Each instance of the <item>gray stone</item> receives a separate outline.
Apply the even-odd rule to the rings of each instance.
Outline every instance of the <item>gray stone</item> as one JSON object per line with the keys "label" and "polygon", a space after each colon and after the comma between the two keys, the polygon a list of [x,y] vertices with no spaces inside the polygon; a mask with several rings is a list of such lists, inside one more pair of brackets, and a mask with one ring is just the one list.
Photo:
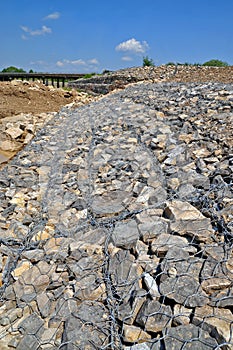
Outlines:
{"label": "gray stone", "polygon": [[164,257],[170,248],[176,247],[181,249],[189,253],[194,253],[198,250],[193,246],[191,245],[185,237],[181,237],[176,235],[161,233],[157,238],[152,241],[151,246],[151,251],[160,257]]}
{"label": "gray stone", "polygon": [[94,212],[97,217],[112,216],[118,215],[120,213],[125,210],[123,203],[124,200],[129,194],[123,191],[112,191],[111,193],[101,196],[103,197],[96,196],[93,201],[92,206],[92,208]]}
{"label": "gray stone", "polygon": [[158,302],[159,301],[153,300],[154,301],[147,300],[143,305],[139,312],[139,313],[136,319],[136,323],[143,327],[146,331],[151,332],[159,332],[163,330],[165,328],[170,326],[171,324],[172,316],[172,312],[170,306],[163,305]]}
{"label": "gray stone", "polygon": [[211,243],[213,240],[211,236],[213,232],[211,224],[210,219],[206,218],[194,207],[187,202],[182,202],[177,200],[167,204],[167,206],[164,211],[164,217],[171,219],[170,226],[171,231],[177,232],[181,235],[185,234],[190,236],[201,242]]}
{"label": "gray stone", "polygon": [[209,350],[213,349],[219,345],[216,340],[210,336],[209,332],[205,332],[202,328],[195,327],[197,326],[190,324],[167,329],[163,331],[165,347],[165,349],[170,350],[188,349],[193,350]]}
{"label": "gray stone", "polygon": [[186,325],[190,323],[190,318],[192,313],[192,309],[185,308],[185,307],[179,304],[175,304],[174,307],[173,312],[174,316],[173,323],[175,326],[184,325]]}
{"label": "gray stone", "polygon": [[135,262],[134,256],[129,253],[129,251],[120,250],[110,259],[109,268],[109,275],[111,279],[112,286],[116,292],[116,297],[119,297],[123,298],[132,291],[139,288],[139,281],[141,277],[143,271]]}
{"label": "gray stone", "polygon": [[16,349],[19,350],[26,350],[37,349],[40,345],[40,343],[35,335],[30,335],[30,334],[23,337],[23,339],[18,344]]}
{"label": "gray stone", "polygon": [[29,316],[21,321],[18,327],[21,333],[26,334],[31,334],[36,335],[36,333],[43,332],[43,327],[44,323],[42,319],[35,313],[34,313]]}
{"label": "gray stone", "polygon": [[141,238],[145,242],[151,241],[154,238],[158,237],[159,235],[167,233],[168,228],[168,224],[165,220],[161,218],[157,218],[151,222],[145,222],[138,225],[139,230]]}
{"label": "gray stone", "polygon": [[51,310],[52,298],[53,295],[51,294],[42,293],[37,296],[37,300],[38,310],[39,310],[41,315],[43,318],[48,317]]}
{"label": "gray stone", "polygon": [[119,320],[127,324],[131,325],[133,324],[138,313],[142,305],[146,300],[147,293],[145,290],[139,289],[141,290],[133,290],[130,295],[126,295],[124,299],[119,306],[117,310],[117,316]]}
{"label": "gray stone", "polygon": [[144,276],[144,282],[148,291],[148,292],[152,299],[158,299],[160,296],[159,289],[158,291],[158,286],[155,279],[148,273],[145,273]]}
{"label": "gray stone", "polygon": [[[193,323],[209,333],[217,340],[219,344],[224,343],[228,343],[232,342],[232,324],[233,318],[232,313],[229,309],[224,309],[214,308],[209,306],[205,306],[200,308],[196,308],[193,319]],[[226,349],[231,349],[230,344],[229,347],[225,345]]]}
{"label": "gray stone", "polygon": [[63,336],[63,343],[65,343],[65,349],[68,350],[74,349],[76,347],[81,349],[96,348],[103,348],[108,344],[110,331],[109,315],[107,310],[102,304],[95,302],[89,302],[85,301],[79,305],[77,311],[72,314],[66,321]]}
{"label": "gray stone", "polygon": [[128,221],[116,223],[115,228],[112,235],[112,239],[115,246],[120,247],[127,249],[129,249],[136,245],[137,241],[139,238],[139,233],[137,224],[135,220],[128,220]]}
{"label": "gray stone", "polygon": [[[181,250],[177,247],[172,247],[167,253],[161,265],[162,273],[160,280],[159,290],[161,294],[170,299],[172,299],[186,307],[194,307],[206,305],[208,301],[208,295],[203,291],[199,282],[199,275],[201,270],[202,264],[201,259],[194,258],[189,256],[188,252]],[[174,275],[173,270],[176,270]]]}
{"label": "gray stone", "polygon": [[191,307],[189,308],[206,305],[208,301],[208,296],[202,290],[200,286],[196,280],[191,276],[181,276],[177,278],[169,277],[165,279],[160,283],[160,287],[159,289],[161,294],[166,297],[174,300],[178,303],[186,307]]}

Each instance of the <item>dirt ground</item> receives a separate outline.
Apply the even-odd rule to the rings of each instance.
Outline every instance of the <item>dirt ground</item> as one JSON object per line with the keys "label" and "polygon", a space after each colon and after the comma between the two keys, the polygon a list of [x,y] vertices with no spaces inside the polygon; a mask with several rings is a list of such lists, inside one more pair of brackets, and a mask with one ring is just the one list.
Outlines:
{"label": "dirt ground", "polygon": [[55,88],[51,86],[46,86],[39,82],[31,82],[14,80],[10,82],[0,82],[0,168],[4,165],[33,138],[37,131],[57,112],[65,105],[70,105],[71,107],[77,107],[90,102],[97,98],[83,92],[79,92],[75,90],[67,90]]}
{"label": "dirt ground", "polygon": [[75,91],[66,91],[61,89],[57,89],[40,83],[33,83],[25,81],[14,81],[10,82],[0,82],[0,118],[3,118],[22,113],[33,113],[35,114],[43,112],[51,112],[60,110],[61,107],[74,101],[76,96]]}

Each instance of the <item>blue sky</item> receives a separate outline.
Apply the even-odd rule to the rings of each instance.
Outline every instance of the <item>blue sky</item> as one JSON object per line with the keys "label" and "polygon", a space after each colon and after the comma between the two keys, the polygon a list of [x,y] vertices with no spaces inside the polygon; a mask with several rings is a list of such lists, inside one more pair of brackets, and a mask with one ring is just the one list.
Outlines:
{"label": "blue sky", "polygon": [[112,1],[107,0],[7,0],[1,2],[0,40],[1,44],[0,65],[0,70],[11,65],[27,70],[32,69],[39,72],[101,72],[105,69],[113,70],[142,65],[143,56],[147,56],[152,59],[157,66],[171,61],[176,62],[198,62],[202,63],[210,59],[220,59],[233,65],[233,0],[123,0]]}

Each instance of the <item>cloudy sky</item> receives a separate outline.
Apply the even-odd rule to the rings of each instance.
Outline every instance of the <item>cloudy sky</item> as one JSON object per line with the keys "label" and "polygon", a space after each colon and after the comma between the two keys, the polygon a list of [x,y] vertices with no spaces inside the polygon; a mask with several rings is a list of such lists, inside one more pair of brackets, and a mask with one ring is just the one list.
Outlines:
{"label": "cloudy sky", "polygon": [[202,63],[210,59],[220,59],[233,65],[233,0],[162,0],[119,0],[115,1],[103,0],[9,0],[1,2],[0,40],[1,44],[0,65],[0,70],[11,65],[27,70],[32,69],[39,72],[101,72],[105,69],[114,70],[129,67],[142,65],[143,57],[148,56],[157,65],[169,62],[181,62]]}

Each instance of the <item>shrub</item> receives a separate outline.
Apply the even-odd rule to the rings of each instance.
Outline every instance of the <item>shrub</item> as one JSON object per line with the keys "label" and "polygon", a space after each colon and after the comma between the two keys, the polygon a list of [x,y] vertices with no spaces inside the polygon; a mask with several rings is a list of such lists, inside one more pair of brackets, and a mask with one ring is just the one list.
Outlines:
{"label": "shrub", "polygon": [[203,62],[203,66],[221,67],[226,67],[230,65],[226,62],[224,62],[220,60],[216,59],[213,59],[211,60],[204,63]]}
{"label": "shrub", "polygon": [[150,66],[154,67],[155,65],[152,59],[151,60],[148,56],[144,56],[146,57],[143,57],[143,67]]}
{"label": "shrub", "polygon": [[26,73],[26,71],[25,71],[21,68],[13,67],[15,66],[12,66],[5,68],[1,71],[4,73],[10,72],[21,73]]}
{"label": "shrub", "polygon": [[90,78],[95,75],[97,74],[93,72],[94,73],[89,73],[85,74],[83,78],[86,79]]}

